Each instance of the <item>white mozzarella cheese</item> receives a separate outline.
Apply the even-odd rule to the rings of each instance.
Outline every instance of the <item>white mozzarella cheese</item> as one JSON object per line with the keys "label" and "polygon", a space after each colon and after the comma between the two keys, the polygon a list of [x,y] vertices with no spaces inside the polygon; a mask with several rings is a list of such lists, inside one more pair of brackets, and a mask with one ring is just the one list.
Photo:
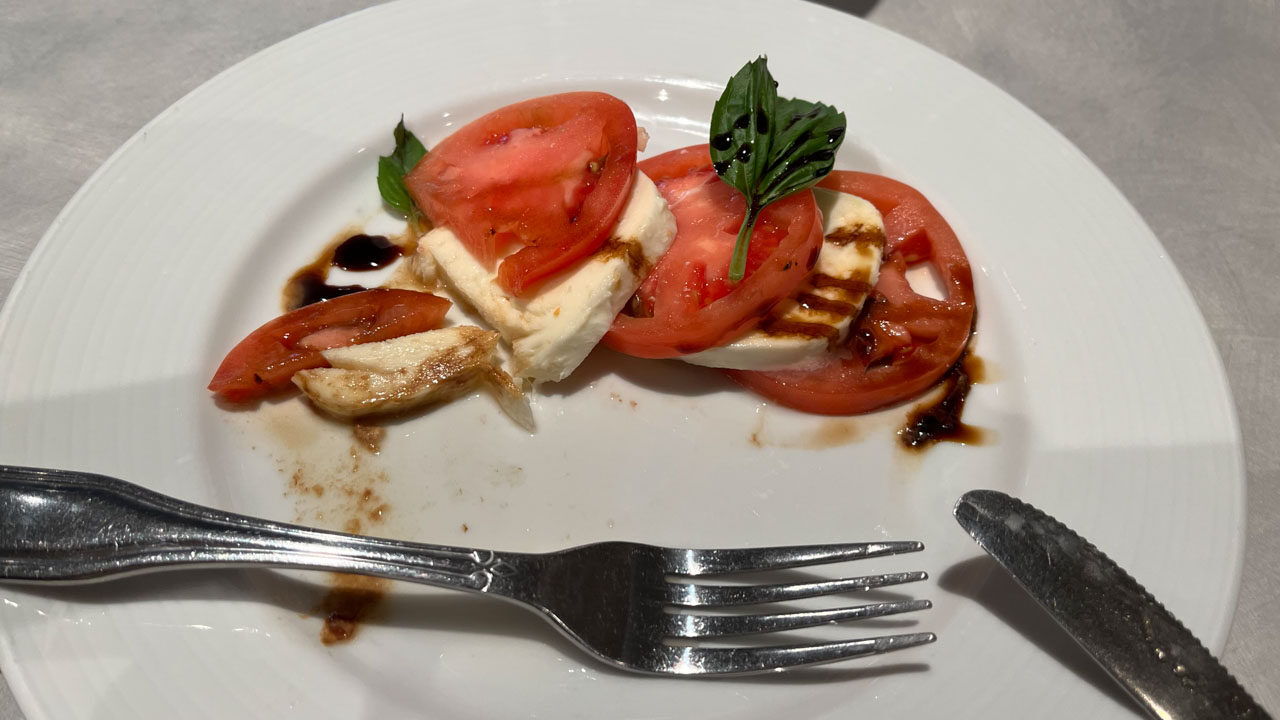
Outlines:
{"label": "white mozzarella cheese", "polygon": [[448,400],[471,385],[489,365],[498,340],[497,333],[472,326],[458,326],[403,336],[387,340],[331,349],[321,352],[331,367],[303,370],[295,373],[292,380],[317,406],[338,417],[350,417],[402,411],[427,402]]}
{"label": "white mozzarella cheese", "polygon": [[295,373],[291,379],[319,408],[336,417],[350,418],[397,413],[436,403],[446,402],[482,383],[494,394],[503,410],[523,427],[533,431],[533,418],[526,399],[509,376],[493,364],[499,334],[472,326],[454,326],[380,341],[331,349],[321,352],[331,367],[303,370]]}
{"label": "white mozzarella cheese", "polygon": [[816,188],[814,193],[824,220],[824,241],[812,273],[796,292],[776,306],[758,328],[730,343],[681,357],[684,361],[704,366],[748,370],[767,370],[802,367],[820,357],[832,346],[846,339],[853,321],[877,279],[885,236],[882,216],[869,201],[853,195]]}
{"label": "white mozzarella cheese", "polygon": [[422,238],[419,248],[431,254],[444,281],[469,304],[512,345],[512,374],[537,382],[555,382],[568,376],[597,344],[654,262],[665,252],[675,234],[675,220],[651,179],[637,171],[630,197],[610,238],[595,254],[547,281],[534,295],[523,299],[513,296],[496,283],[496,271],[483,267],[449,228],[435,228]]}

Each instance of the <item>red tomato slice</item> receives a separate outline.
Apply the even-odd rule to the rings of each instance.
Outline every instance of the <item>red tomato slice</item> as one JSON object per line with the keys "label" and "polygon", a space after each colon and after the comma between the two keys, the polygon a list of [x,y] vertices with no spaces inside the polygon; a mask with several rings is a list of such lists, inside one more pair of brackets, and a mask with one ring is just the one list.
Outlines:
{"label": "red tomato slice", "polygon": [[383,340],[433,329],[439,326],[451,304],[448,300],[426,293],[406,290],[372,289],[305,306],[269,321],[248,335],[227,354],[207,388],[229,402],[248,402],[291,386],[290,378],[299,370],[328,366],[320,351],[336,347]]}
{"label": "red tomato slice", "polygon": [[637,131],[633,113],[623,101],[602,92],[573,92],[528,100],[496,110],[461,128],[432,148],[404,180],[414,200],[433,223],[451,228],[479,261],[490,267],[514,245],[523,247],[503,259],[498,268],[498,284],[515,295],[524,295],[543,280],[596,251],[608,237],[628,199],[636,165]]}
{"label": "red tomato slice", "polygon": [[730,341],[756,326],[769,309],[796,289],[813,266],[822,243],[822,222],[812,192],[805,190],[773,203],[762,211],[753,232],[744,279],[735,285],[727,280],[732,251],[747,209],[744,198],[715,174],[706,144],[675,150],[641,162],[639,167],[656,183],[676,219],[677,233],[670,247],[642,283],[628,311],[619,315],[602,341],[611,348],[641,358],[669,358],[696,352]]}
{"label": "red tomato slice", "polygon": [[[730,376],[746,387],[781,404],[807,412],[832,415],[862,414],[918,396],[935,383],[962,356],[972,329],[976,308],[970,264],[953,230],[924,196],[908,185],[873,174],[837,170],[824,179],[819,186],[860,196],[875,205],[885,218],[886,251],[877,283],[845,347],[829,355],[819,369],[802,371],[727,371]],[[904,276],[908,266],[928,262],[937,270],[947,297],[941,301],[913,292]]]}

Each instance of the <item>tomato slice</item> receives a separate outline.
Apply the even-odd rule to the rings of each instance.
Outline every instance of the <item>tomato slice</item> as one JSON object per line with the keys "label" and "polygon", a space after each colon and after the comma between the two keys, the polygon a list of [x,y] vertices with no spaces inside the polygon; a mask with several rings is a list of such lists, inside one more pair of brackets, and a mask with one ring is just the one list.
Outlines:
{"label": "tomato slice", "polygon": [[248,335],[229,352],[217,370],[208,388],[229,402],[248,402],[291,386],[291,376],[299,370],[328,366],[320,351],[331,348],[383,340],[433,329],[439,326],[451,304],[448,300],[426,293],[407,290],[372,289],[308,305],[271,320]]}
{"label": "tomato slice", "polygon": [[459,129],[432,148],[405,179],[413,199],[434,224],[448,226],[483,264],[490,268],[514,246],[523,246],[504,258],[498,267],[498,283],[516,296],[527,294],[541,281],[594,252],[607,239],[629,196],[636,166],[637,132],[634,116],[624,101],[599,92],[574,92],[535,98],[501,108]]}
{"label": "tomato slice", "polygon": [[[824,179],[819,186],[864,197],[883,214],[886,232],[886,247],[879,278],[846,346],[828,355],[819,368],[801,371],[726,371],[740,384],[781,404],[807,412],[834,415],[866,413],[918,396],[935,383],[960,357],[969,340],[976,309],[971,268],[955,232],[922,194],[905,184],[878,175],[837,170]],[[931,263],[941,280],[947,298],[939,300],[915,293],[905,278],[907,267],[921,263]]]}
{"label": "tomato slice", "polygon": [[805,190],[773,203],[762,211],[753,232],[744,279],[735,285],[728,282],[728,270],[734,244],[747,210],[744,198],[715,174],[706,144],[672,151],[641,162],[639,168],[654,181],[676,218],[677,232],[674,241],[639,287],[629,309],[618,315],[602,342],[615,350],[643,358],[669,358],[696,352],[731,341],[756,326],[771,307],[794,291],[812,268],[822,243],[822,220],[811,191]]}

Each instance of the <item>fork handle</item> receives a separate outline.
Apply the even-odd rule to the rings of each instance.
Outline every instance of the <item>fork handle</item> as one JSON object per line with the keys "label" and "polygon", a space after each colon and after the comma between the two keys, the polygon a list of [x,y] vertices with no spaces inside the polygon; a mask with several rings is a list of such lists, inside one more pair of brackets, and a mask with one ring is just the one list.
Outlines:
{"label": "fork handle", "polygon": [[230,513],[181,501],[108,476],[68,471],[0,466],[0,581],[85,581],[142,570],[217,564],[324,570],[370,575],[485,593],[495,575],[511,567],[512,556],[498,557],[493,551],[412,543],[324,531]]}

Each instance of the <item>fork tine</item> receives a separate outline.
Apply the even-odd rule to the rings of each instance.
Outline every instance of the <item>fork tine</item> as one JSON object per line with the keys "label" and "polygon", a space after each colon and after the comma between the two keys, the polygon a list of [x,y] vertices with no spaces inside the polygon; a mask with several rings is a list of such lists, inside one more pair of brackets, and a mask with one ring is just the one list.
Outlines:
{"label": "fork tine", "polygon": [[921,551],[924,543],[914,541],[860,543],[730,549],[669,549],[666,554],[667,565],[666,573],[694,576],[701,575],[782,569]]}
{"label": "fork tine", "polygon": [[806,583],[741,586],[683,583],[672,583],[667,586],[666,603],[688,607],[712,607],[779,602],[830,594],[860,591],[924,580],[928,578],[928,573],[921,571],[874,575]]}
{"label": "fork tine", "polygon": [[933,604],[928,600],[914,600],[898,602],[869,604],[836,609],[773,614],[719,616],[715,615],[678,614],[667,615],[667,636],[685,638],[700,638],[782,631],[840,622],[898,614],[931,608]]}
{"label": "fork tine", "polygon": [[687,675],[706,674],[744,674],[831,662],[894,651],[934,642],[937,638],[932,632],[886,636],[848,641],[804,645],[749,648],[666,647],[667,663],[662,672]]}

